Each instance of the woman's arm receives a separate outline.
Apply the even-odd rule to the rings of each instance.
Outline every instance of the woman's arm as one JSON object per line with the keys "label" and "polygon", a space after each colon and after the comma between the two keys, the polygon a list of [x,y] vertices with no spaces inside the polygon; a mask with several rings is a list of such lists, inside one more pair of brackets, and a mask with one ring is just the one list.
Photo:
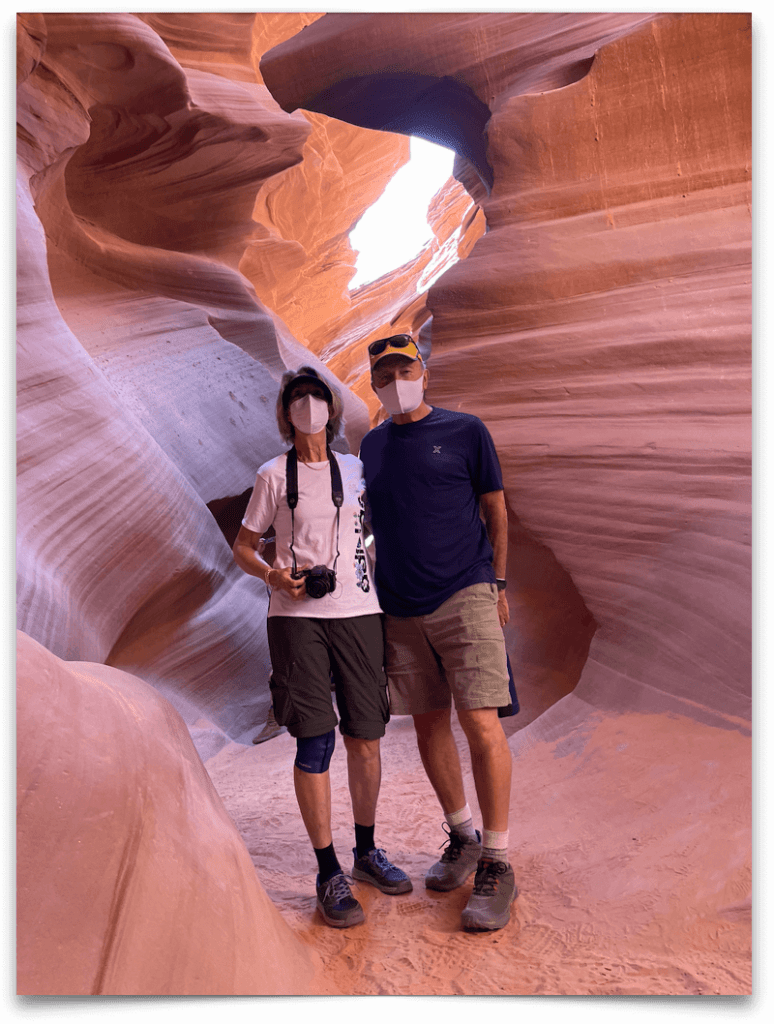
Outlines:
{"label": "woman's arm", "polygon": [[291,575],[293,567],[272,567],[260,556],[261,535],[242,526],[232,548],[235,563],[246,573],[262,579],[273,588],[285,590],[293,600],[301,600],[305,595],[305,578],[295,579]]}

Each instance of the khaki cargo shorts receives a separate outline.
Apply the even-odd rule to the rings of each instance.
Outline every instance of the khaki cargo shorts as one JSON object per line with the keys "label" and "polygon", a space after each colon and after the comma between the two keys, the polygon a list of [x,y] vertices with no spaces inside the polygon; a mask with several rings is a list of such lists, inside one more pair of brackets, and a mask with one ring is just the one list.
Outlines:
{"label": "khaki cargo shorts", "polygon": [[506,706],[509,702],[509,680],[504,639],[497,612],[497,589],[494,584],[480,583],[461,589],[429,615],[404,618],[385,615],[385,668],[388,680],[391,713],[397,715],[414,715],[450,707],[453,698],[456,709],[464,710]]}

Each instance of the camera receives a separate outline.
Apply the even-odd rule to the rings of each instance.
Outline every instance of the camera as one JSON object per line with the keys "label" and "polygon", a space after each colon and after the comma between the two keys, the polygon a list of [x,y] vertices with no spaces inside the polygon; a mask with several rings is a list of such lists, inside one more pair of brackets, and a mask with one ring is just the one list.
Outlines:
{"label": "camera", "polygon": [[299,570],[292,576],[295,580],[305,576],[306,592],[310,597],[318,599],[335,590],[336,586],[336,573],[332,570],[323,565],[318,565],[311,568]]}

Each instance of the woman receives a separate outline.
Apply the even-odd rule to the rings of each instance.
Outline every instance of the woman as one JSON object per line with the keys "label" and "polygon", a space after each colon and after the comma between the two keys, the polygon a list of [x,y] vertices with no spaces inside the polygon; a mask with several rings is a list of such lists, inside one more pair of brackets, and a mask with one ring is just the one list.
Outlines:
{"label": "woman", "polygon": [[[267,628],[272,668],[271,690],[275,717],[297,740],[293,780],[301,814],[318,861],[317,906],[328,925],[345,928],[364,921],[363,909],[353,896],[332,845],[329,767],[338,720],[331,697],[332,676],[347,758],[349,787],[355,823],[353,878],[370,883],[389,895],[411,891],[412,883],[404,872],[390,863],[374,842],[375,813],[381,777],[380,744],[389,716],[383,661],[383,630],[381,610],[370,578],[363,540],[364,487],[361,461],[352,455],[334,454],[329,447],[340,426],[343,411],[340,396],[312,367],[284,374],[277,402],[277,421],[282,437],[293,445],[290,451],[262,465],[233,550],[235,561],[245,572],[263,579],[271,589]],[[260,536],[273,524],[277,538],[274,567],[259,555]]]}

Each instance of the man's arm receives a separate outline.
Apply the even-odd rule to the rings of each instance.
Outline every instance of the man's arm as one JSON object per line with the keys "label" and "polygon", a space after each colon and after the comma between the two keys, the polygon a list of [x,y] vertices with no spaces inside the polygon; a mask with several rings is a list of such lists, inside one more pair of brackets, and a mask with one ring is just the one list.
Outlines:
{"label": "man's arm", "polygon": [[[505,579],[506,573],[508,534],[508,522],[504,491],[500,490],[486,493],[479,496],[479,502],[488,537],[494,553],[493,564],[496,578]],[[498,591],[498,611],[501,627],[509,621],[509,610],[505,591]]]}

